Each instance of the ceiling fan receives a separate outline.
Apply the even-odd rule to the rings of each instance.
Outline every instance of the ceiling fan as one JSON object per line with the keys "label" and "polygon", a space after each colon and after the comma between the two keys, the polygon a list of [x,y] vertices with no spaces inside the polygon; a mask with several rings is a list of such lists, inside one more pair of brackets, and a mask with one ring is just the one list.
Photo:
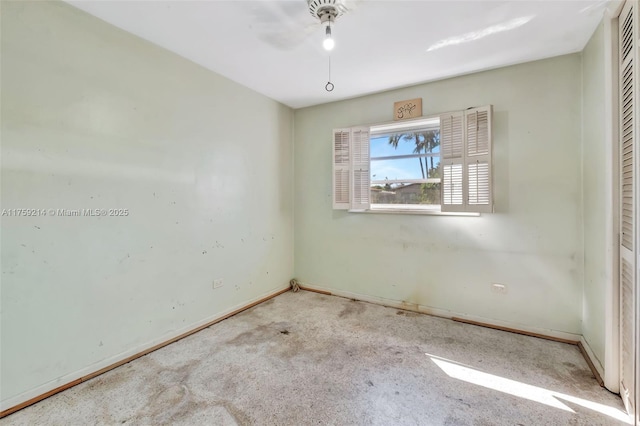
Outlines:
{"label": "ceiling fan", "polygon": [[334,43],[331,34],[331,29],[336,19],[348,12],[354,10],[364,0],[306,0],[307,8],[301,6],[301,1],[256,2],[253,15],[253,28],[261,39],[265,42],[280,50],[293,50],[306,41],[307,38],[317,31],[320,27],[325,29],[325,39],[322,45],[329,51]]}
{"label": "ceiling fan", "polygon": [[315,18],[319,18],[321,25],[325,25],[325,38],[323,42],[323,46],[325,50],[329,51],[333,49],[335,45],[335,42],[332,37],[331,26],[337,18],[347,11],[343,1],[339,0],[307,0],[310,14]]}

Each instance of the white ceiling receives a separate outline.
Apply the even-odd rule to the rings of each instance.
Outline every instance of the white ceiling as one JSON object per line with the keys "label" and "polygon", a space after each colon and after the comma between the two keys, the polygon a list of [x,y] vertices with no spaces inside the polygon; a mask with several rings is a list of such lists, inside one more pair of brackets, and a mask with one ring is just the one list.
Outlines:
{"label": "white ceiling", "polygon": [[264,1],[95,1],[67,0],[73,5],[112,24],[294,108],[298,108],[483,70],[581,51],[602,18],[607,1],[570,0],[566,1],[410,1],[346,0],[349,11],[337,20],[333,28],[336,47],[331,55],[331,77],[336,89],[330,94],[323,89],[328,80],[329,54],[322,49],[323,29],[308,11],[306,0]]}

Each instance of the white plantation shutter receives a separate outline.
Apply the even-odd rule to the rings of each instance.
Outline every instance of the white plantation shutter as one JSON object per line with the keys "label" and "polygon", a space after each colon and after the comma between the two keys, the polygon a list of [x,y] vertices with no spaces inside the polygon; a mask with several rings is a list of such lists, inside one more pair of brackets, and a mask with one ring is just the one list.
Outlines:
{"label": "white plantation shutter", "polygon": [[491,133],[492,111],[491,106],[477,108],[465,110],[466,138],[466,164],[467,173],[465,177],[466,181],[467,195],[466,199],[467,203],[466,211],[481,212],[493,212],[492,191]]}
{"label": "white plantation shutter", "polygon": [[464,156],[464,125],[463,127],[464,116],[462,112],[455,112],[451,113],[440,115],[440,139],[442,182],[442,199],[441,210],[444,212],[464,211]]}
{"label": "white plantation shutter", "polygon": [[352,191],[351,210],[364,210],[370,208],[370,141],[369,136],[370,134],[369,127],[355,127],[351,129],[351,145],[350,149],[352,180]]}
{"label": "white plantation shutter", "polygon": [[462,111],[444,114],[440,116],[440,138],[442,177],[442,202],[441,211],[446,212],[493,212],[492,163],[492,134],[491,130],[492,116],[492,106],[485,106]]}
{"label": "white plantation shutter", "polygon": [[351,133],[350,129],[337,129],[333,131],[333,209],[349,209],[350,207],[350,151],[350,141]]}
{"label": "white plantation shutter", "polygon": [[[493,212],[492,163],[492,106],[485,106],[464,111],[457,111],[440,115],[441,212]],[[333,209],[366,210],[371,208],[370,142],[371,128],[363,126],[333,130]]]}

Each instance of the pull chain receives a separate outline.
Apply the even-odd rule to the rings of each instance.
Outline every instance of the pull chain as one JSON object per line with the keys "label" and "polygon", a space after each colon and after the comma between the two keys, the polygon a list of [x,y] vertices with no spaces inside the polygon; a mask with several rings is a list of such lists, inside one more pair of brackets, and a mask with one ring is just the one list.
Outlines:
{"label": "pull chain", "polygon": [[329,92],[333,91],[334,87],[334,85],[335,84],[331,83],[331,56],[329,56],[329,77],[328,82],[325,87],[325,89],[328,93]]}

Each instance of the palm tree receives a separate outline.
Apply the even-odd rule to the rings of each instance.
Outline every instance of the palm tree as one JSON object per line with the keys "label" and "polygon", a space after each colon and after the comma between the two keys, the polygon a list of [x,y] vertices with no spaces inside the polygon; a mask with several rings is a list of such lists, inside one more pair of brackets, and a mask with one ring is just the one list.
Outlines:
{"label": "palm tree", "polygon": [[[413,152],[414,153],[420,154],[423,149],[425,149],[424,142],[424,138],[420,141],[420,133],[402,133],[398,134],[394,134],[389,137],[389,144],[397,149],[399,142],[403,139],[408,142],[414,140],[416,145],[416,146]],[[426,176],[425,171],[425,167],[423,166],[422,157],[418,157],[420,164],[421,172],[423,180]]]}
{"label": "palm tree", "polygon": [[[440,145],[440,134],[438,130],[430,130],[419,132],[394,134],[389,137],[389,144],[396,148],[403,137],[406,142],[412,141],[416,144],[413,153],[420,154],[424,151],[425,154],[432,153],[434,149]],[[423,166],[422,157],[418,157],[420,163],[421,173],[423,179],[427,178],[430,173],[430,171],[434,169],[434,161],[433,157],[430,157],[430,167],[427,167],[426,158]]]}
{"label": "palm tree", "polygon": [[[425,153],[432,153],[434,149],[440,145],[440,135],[439,131],[435,130],[428,130],[430,131],[420,132],[424,139],[423,144]],[[427,175],[431,175],[428,173],[434,170],[434,161],[433,157],[430,157],[430,167]]]}
{"label": "palm tree", "polygon": [[[413,135],[415,142],[415,147],[413,153],[417,154],[421,154],[424,149],[426,154],[426,144],[425,146],[426,139],[423,132],[420,133],[414,133]],[[418,157],[420,164],[422,175],[423,180],[429,172],[426,173],[426,158],[425,161],[424,168],[423,166],[422,157]]]}

